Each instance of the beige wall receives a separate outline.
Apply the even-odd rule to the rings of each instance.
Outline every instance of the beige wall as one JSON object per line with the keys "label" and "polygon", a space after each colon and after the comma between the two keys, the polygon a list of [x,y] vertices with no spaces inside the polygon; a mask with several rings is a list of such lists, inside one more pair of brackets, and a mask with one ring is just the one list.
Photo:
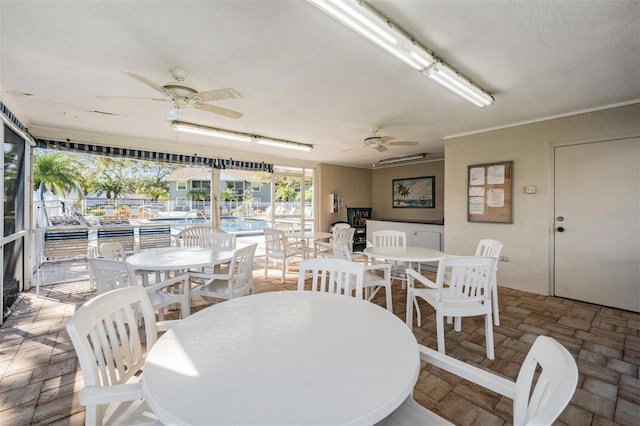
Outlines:
{"label": "beige wall", "polygon": [[[553,209],[553,147],[575,143],[601,141],[640,135],[640,103],[626,106],[582,114],[447,140],[445,144],[445,173],[447,177],[444,188],[446,214],[444,251],[451,254],[473,254],[479,238],[493,238],[504,242],[503,256],[509,257],[509,262],[500,262],[498,279],[499,285],[540,294],[551,294],[551,280]],[[513,160],[514,204],[514,224],[467,223],[467,165]],[[524,185],[536,185],[537,193],[529,196],[523,192]]]}
{"label": "beige wall", "polygon": [[[319,220],[318,223],[318,230],[324,231],[328,229],[331,223],[338,221],[346,221],[346,207],[369,207],[372,205],[371,192],[371,170],[325,164],[319,164],[317,170],[317,175],[316,179],[318,188],[317,212]],[[337,213],[330,213],[329,194],[333,193],[338,194],[344,201],[344,207]]]}
{"label": "beige wall", "polygon": [[[444,216],[444,160],[374,169],[372,175],[372,196],[373,218],[378,219],[411,220],[426,221],[441,221]],[[425,177],[423,176],[435,176],[435,208],[392,208],[392,180],[400,178]]]}

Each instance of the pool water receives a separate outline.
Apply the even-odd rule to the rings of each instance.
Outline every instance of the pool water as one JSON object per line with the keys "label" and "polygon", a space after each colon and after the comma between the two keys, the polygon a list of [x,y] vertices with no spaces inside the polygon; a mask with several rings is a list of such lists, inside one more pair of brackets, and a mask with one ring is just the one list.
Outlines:
{"label": "pool water", "polygon": [[[230,217],[220,217],[220,228],[226,232],[235,233],[248,233],[262,230],[270,227],[270,222],[268,221],[257,219]],[[203,218],[195,218],[170,217],[164,218],[149,219],[152,221],[166,222],[178,225],[187,225],[207,223]],[[173,227],[178,229],[178,226]]]}

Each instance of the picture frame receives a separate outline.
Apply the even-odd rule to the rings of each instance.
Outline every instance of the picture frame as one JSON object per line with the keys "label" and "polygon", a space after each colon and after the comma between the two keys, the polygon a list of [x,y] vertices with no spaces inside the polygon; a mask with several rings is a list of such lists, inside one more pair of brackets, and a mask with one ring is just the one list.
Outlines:
{"label": "picture frame", "polygon": [[513,161],[498,162],[472,165],[468,165],[468,178],[467,183],[468,195],[467,200],[468,222],[477,222],[513,224]]}
{"label": "picture frame", "polygon": [[424,177],[417,177],[397,179],[392,179],[392,208],[435,208],[435,176],[426,176]]}

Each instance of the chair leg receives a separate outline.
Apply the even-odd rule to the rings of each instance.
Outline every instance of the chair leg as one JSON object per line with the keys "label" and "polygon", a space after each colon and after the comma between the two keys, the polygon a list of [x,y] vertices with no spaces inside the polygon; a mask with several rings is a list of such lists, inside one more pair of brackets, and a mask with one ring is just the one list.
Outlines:
{"label": "chair leg", "polygon": [[412,330],[413,326],[413,310],[414,296],[411,288],[407,293],[406,319],[406,323],[410,330]]}
{"label": "chair leg", "polygon": [[437,338],[438,352],[445,354],[445,350],[444,327],[444,317],[440,313],[436,312],[436,320],[437,334]]}
{"label": "chair leg", "polygon": [[285,276],[287,268],[287,261],[286,257],[281,261],[283,262],[282,267],[282,276],[281,283],[284,283],[285,279]]}
{"label": "chair leg", "polygon": [[386,285],[388,286],[385,286],[385,292],[386,300],[387,310],[393,313],[392,300],[391,286],[390,285]]}
{"label": "chair leg", "polygon": [[499,310],[498,297],[497,284],[495,281],[492,286],[492,296],[493,310],[493,314],[494,322],[495,326],[500,326]]}
{"label": "chair leg", "polygon": [[454,320],[454,329],[456,332],[460,332],[461,330],[461,317],[455,317]]}
{"label": "chair leg", "polygon": [[417,319],[418,327],[421,327],[421,313],[417,300],[417,298],[414,298],[414,303],[416,310]]}
{"label": "chair leg", "polygon": [[494,352],[494,344],[493,331],[492,316],[490,312],[485,316],[485,328],[487,352],[487,358],[491,360],[495,359]]}
{"label": "chair leg", "polygon": [[268,269],[269,259],[267,255],[265,253],[265,263],[264,274],[266,280],[268,273]]}

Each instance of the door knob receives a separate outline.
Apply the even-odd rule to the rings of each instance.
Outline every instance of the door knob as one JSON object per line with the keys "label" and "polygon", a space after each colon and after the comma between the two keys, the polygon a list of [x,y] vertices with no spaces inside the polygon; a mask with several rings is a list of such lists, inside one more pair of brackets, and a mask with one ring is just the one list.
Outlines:
{"label": "door knob", "polygon": [[557,232],[564,232],[565,230],[565,228],[563,227],[558,227],[557,230]]}

